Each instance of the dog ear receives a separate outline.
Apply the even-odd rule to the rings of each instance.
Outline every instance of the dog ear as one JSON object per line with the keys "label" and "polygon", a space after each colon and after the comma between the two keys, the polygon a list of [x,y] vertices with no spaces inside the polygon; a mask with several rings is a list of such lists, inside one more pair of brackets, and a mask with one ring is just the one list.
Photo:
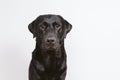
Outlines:
{"label": "dog ear", "polygon": [[63,32],[62,36],[61,40],[62,39],[66,38],[67,33],[69,33],[71,31],[72,27],[72,25],[66,20],[62,17],[63,16],[58,15],[61,19],[63,24],[63,28],[62,32]]}
{"label": "dog ear", "polygon": [[68,21],[64,20],[63,24],[64,22],[64,32],[63,36],[65,39],[68,32],[69,34],[70,30],[71,32],[72,26]]}
{"label": "dog ear", "polygon": [[29,24],[28,27],[29,31],[33,34],[33,38],[37,37],[36,36],[36,27],[35,29],[36,25],[36,20],[35,20]]}

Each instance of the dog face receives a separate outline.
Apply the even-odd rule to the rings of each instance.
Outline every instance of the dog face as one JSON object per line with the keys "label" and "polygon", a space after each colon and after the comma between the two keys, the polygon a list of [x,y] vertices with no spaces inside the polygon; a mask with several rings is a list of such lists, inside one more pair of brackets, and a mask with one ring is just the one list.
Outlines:
{"label": "dog face", "polygon": [[37,45],[39,45],[42,50],[49,51],[55,51],[60,48],[60,47],[62,43],[63,41],[64,43],[64,39],[69,31],[70,31],[72,27],[73,26],[64,19],[62,17],[58,15],[42,15],[40,16],[31,23],[30,23],[28,27],[30,31],[33,35],[35,38],[36,36]]}

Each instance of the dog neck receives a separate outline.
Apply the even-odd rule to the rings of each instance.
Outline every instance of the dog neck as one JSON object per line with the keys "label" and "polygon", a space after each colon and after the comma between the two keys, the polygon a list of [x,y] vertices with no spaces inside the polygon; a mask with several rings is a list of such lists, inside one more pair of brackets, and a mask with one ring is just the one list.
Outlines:
{"label": "dog neck", "polygon": [[50,51],[47,52],[41,49],[37,43],[36,46],[35,50],[34,50],[32,55],[32,59],[37,61],[41,64],[43,64],[43,66],[47,69],[49,70],[47,71],[56,69],[57,66],[60,66],[61,62],[65,59],[66,59],[66,55],[64,47],[64,45],[61,45],[61,46],[58,51],[54,51],[48,52]]}

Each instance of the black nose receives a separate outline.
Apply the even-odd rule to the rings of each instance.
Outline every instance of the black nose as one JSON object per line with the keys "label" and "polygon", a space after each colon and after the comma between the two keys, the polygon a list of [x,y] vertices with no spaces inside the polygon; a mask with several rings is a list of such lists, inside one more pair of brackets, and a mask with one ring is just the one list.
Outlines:
{"label": "black nose", "polygon": [[53,45],[56,41],[56,39],[52,37],[48,38],[47,39],[47,43],[53,43]]}

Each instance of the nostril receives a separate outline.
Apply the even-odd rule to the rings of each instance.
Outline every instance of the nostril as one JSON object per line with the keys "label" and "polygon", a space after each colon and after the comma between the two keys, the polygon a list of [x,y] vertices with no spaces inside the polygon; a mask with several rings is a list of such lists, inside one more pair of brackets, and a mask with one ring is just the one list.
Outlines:
{"label": "nostril", "polygon": [[54,42],[54,40],[51,40],[51,42]]}
{"label": "nostril", "polygon": [[46,42],[50,43],[54,43],[55,41],[55,39],[50,38],[46,40],[48,41]]}

